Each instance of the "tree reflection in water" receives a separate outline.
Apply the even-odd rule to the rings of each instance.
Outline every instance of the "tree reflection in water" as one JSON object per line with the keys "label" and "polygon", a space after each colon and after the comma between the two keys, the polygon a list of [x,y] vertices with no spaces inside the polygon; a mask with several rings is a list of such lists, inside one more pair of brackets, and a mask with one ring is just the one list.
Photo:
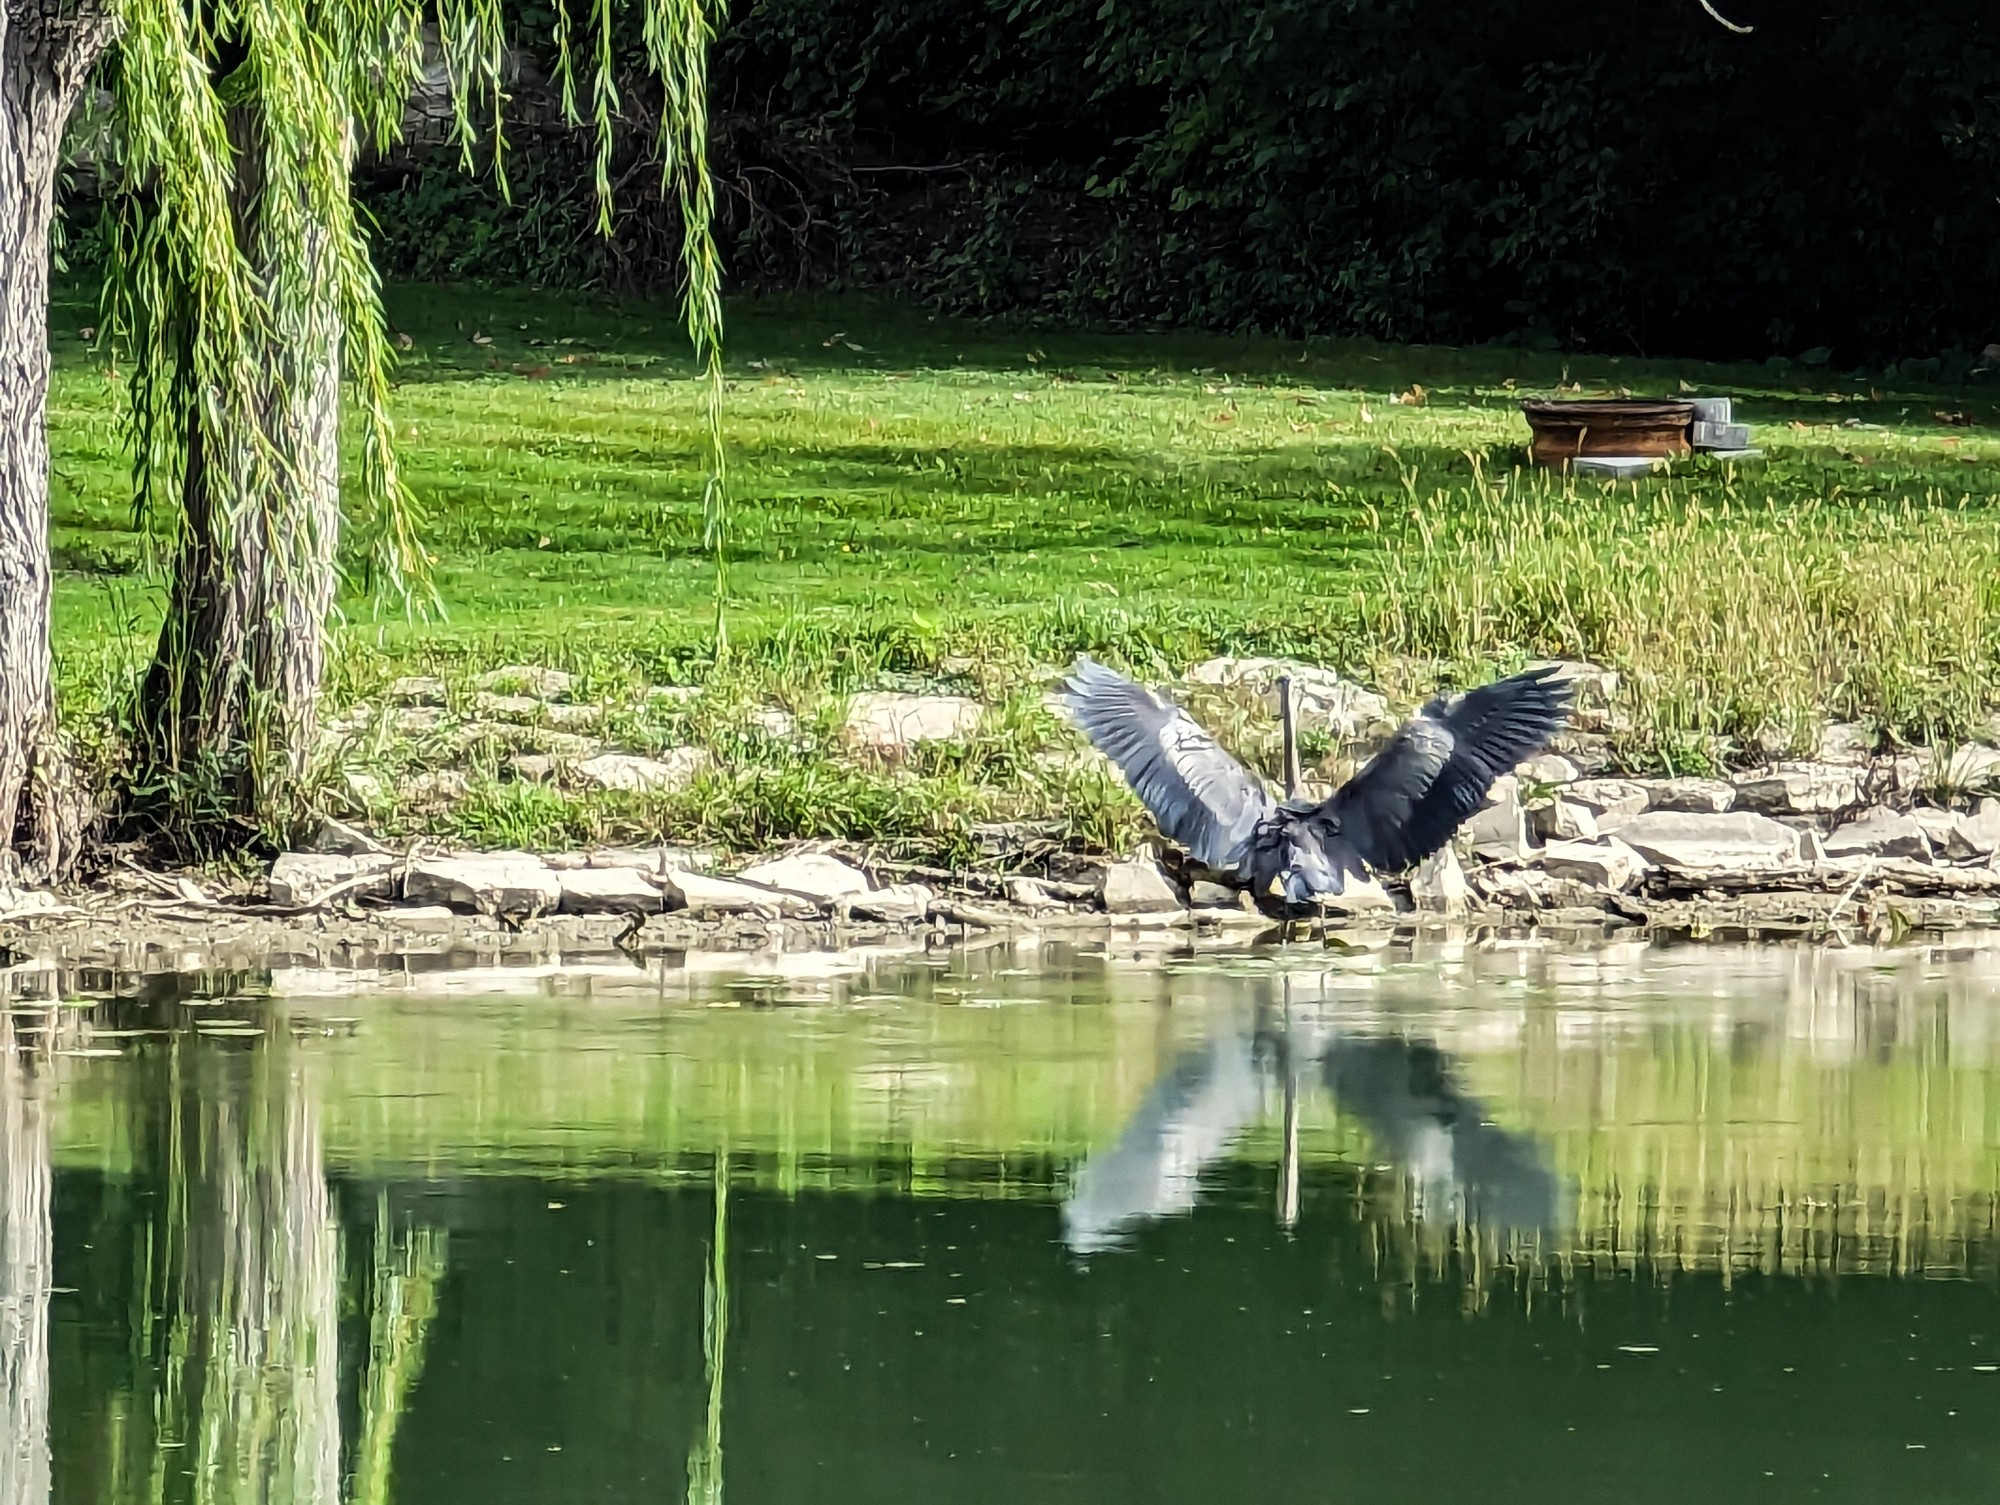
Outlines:
{"label": "tree reflection in water", "polygon": [[25,1055],[27,1042],[17,1037],[12,1015],[0,1006],[0,1505],[44,1505],[50,1496],[48,1307],[52,1277],[51,1169],[45,1105]]}

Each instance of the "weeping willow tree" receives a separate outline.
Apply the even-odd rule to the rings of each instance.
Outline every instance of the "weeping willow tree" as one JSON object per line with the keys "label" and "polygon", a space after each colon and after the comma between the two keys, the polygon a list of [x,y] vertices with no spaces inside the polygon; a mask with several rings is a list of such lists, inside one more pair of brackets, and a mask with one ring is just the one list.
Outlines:
{"label": "weeping willow tree", "polygon": [[[0,227],[13,269],[0,303],[0,649],[0,826],[43,872],[60,873],[74,854],[75,818],[65,818],[51,679],[46,422],[48,253],[61,134],[86,79],[104,51],[117,211],[106,321],[129,370],[135,491],[142,518],[170,540],[171,578],[158,646],[137,706],[134,802],[167,828],[205,843],[283,824],[311,761],[347,499],[363,581],[413,604],[427,598],[416,512],[397,472],[389,407],[390,365],[377,283],[348,187],[355,151],[394,140],[430,34],[444,53],[464,163],[503,166],[507,37],[497,0],[7,0],[0,152]],[[652,79],[661,94],[659,162],[683,214],[687,322],[708,387],[711,476],[705,503],[710,540],[721,549],[720,294],[706,158],[708,0],[594,0],[581,17],[557,0],[553,27],[567,116],[598,131],[598,185],[608,229],[612,128],[621,104],[611,34],[629,11],[639,10]],[[342,385],[354,407],[359,461],[342,487]]]}

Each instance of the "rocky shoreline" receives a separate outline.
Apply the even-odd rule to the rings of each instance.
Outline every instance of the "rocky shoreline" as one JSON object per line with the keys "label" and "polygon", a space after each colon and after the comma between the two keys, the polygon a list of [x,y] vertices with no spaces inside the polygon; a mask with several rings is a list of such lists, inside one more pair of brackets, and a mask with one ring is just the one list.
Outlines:
{"label": "rocky shoreline", "polygon": [[[306,849],[282,854],[263,877],[241,880],[145,871],[123,858],[89,891],[56,894],[0,888],[0,936],[256,933],[270,942],[347,934],[363,945],[447,946],[482,937],[543,936],[553,944],[648,949],[861,944],[887,936],[957,938],[989,933],[1165,932],[1257,938],[1273,928],[1240,893],[1168,852],[1145,850],[1114,857],[1077,852],[1059,822],[1022,820],[972,828],[979,860],[953,869],[899,859],[892,848],[819,841],[747,857],[676,845],[607,846],[552,854],[459,850],[429,838],[381,839],[360,825],[327,817]],[[1772,760],[1724,777],[1626,778],[1611,771],[1618,677],[1593,665],[1569,664],[1579,691],[1576,721],[1551,750],[1503,777],[1451,846],[1411,874],[1357,887],[1326,911],[1329,933],[1382,935],[1451,928],[1702,934],[1899,934],[1912,929],[2000,924],[2000,798],[2000,749],[1985,745],[1883,751],[1865,727],[1826,725],[1813,760]],[[1325,670],[1276,660],[1218,659],[1189,671],[1184,689],[1234,697],[1254,738],[1279,673],[1291,674],[1308,726],[1320,726],[1337,751],[1308,781],[1358,757],[1396,722],[1385,699]],[[964,697],[855,696],[847,720],[898,746],[965,735],[979,704]],[[562,691],[551,671],[506,671],[539,696]],[[1060,758],[1098,759],[1081,745]]]}

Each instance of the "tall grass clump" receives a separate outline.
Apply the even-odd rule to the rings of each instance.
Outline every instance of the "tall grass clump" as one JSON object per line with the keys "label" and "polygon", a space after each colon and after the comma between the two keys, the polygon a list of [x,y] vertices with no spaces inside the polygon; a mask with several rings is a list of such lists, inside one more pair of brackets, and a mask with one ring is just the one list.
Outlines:
{"label": "tall grass clump", "polygon": [[1378,652],[1442,659],[1462,681],[1486,676],[1497,661],[1535,657],[1581,658],[1618,670],[1623,680],[1607,727],[1619,761],[1629,767],[1695,772],[1754,752],[1810,754],[1826,719],[1861,721],[1896,741],[1931,742],[1963,736],[1985,719],[2000,666],[2000,531],[1988,517],[1935,495],[1869,504],[1699,496],[1678,481],[1662,487],[1606,486],[1518,474],[1490,482],[1476,473],[1470,485],[1422,495],[1410,484],[1407,508],[1375,522],[1384,546],[1381,576],[1358,599],[1359,626]]}

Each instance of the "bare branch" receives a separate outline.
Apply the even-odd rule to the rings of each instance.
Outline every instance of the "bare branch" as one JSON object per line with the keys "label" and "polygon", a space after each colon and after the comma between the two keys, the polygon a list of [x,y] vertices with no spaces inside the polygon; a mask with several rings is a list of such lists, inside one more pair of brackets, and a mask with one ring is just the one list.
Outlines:
{"label": "bare branch", "polygon": [[1728,30],[1739,35],[1750,35],[1754,30],[1754,26],[1740,25],[1729,20],[1720,14],[1709,0],[1699,0],[1700,5],[1711,18]]}

